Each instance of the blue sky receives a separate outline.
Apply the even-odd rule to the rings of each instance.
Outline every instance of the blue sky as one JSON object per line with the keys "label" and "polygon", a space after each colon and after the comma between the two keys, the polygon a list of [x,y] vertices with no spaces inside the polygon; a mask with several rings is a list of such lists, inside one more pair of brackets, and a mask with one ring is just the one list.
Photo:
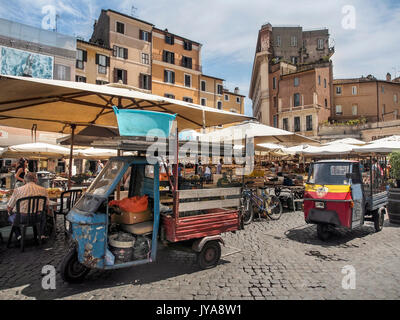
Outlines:
{"label": "blue sky", "polygon": [[[81,37],[88,41],[92,31],[94,20],[98,18],[101,9],[112,9],[127,14],[132,14],[132,5],[136,8],[135,14],[137,18],[153,23],[159,28],[168,30],[203,44],[202,53],[203,73],[226,79],[226,85],[231,91],[238,85],[241,93],[247,96],[249,87],[257,35],[262,24],[269,22],[273,25],[301,25],[305,29],[328,27],[335,46],[335,53],[333,57],[335,78],[357,77],[370,74],[383,79],[387,72],[400,77],[400,0],[326,0],[322,1],[308,0],[282,0],[278,1],[262,0],[130,0],[109,1],[89,0],[84,1],[74,0],[0,0],[0,17],[34,26],[41,27],[43,17],[42,8],[48,4],[55,7],[59,16],[58,23],[58,32]],[[355,10],[355,29],[344,29],[342,23],[346,14],[341,12],[345,5],[352,5]],[[246,112],[251,113],[251,100],[246,97]]]}

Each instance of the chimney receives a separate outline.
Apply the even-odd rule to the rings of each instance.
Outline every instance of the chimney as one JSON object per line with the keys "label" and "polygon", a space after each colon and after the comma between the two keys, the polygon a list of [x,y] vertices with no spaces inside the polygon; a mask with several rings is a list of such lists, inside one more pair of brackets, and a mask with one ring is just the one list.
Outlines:
{"label": "chimney", "polygon": [[388,72],[386,76],[386,81],[390,82],[391,80],[391,74]]}
{"label": "chimney", "polygon": [[239,94],[239,87],[235,87],[234,92],[235,94]]}

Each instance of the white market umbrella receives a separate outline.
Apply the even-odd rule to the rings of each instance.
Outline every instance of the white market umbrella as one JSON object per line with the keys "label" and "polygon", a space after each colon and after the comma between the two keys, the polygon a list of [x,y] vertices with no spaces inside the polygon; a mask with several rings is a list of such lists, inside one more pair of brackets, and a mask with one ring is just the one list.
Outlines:
{"label": "white market umbrella", "polygon": [[340,144],[342,143],[350,145],[365,145],[366,143],[364,141],[352,138],[343,138],[345,139],[340,139],[329,142],[324,144],[325,145]]}
{"label": "white market umbrella", "polygon": [[355,146],[342,143],[338,144],[332,144],[319,147],[310,146],[310,147],[304,149],[301,153],[302,155],[309,156],[314,156],[335,155],[339,155],[348,154],[352,152]]}
{"label": "white market umbrella", "polygon": [[[118,154],[117,150],[113,149],[92,148],[89,148],[85,149],[78,149],[74,151],[74,158],[77,159],[101,160],[105,160],[110,158],[112,157],[116,157]],[[131,155],[134,153],[130,152],[124,152],[124,155]]]}
{"label": "white market umbrella", "polygon": [[61,158],[69,155],[70,149],[61,146],[37,142],[39,143],[33,143],[10,146],[1,151],[0,157],[5,158],[17,158],[22,157],[38,159]]}
{"label": "white market umbrella", "polygon": [[400,140],[398,141],[383,141],[371,143],[361,147],[354,148],[354,152],[359,153],[380,153],[387,154],[396,151],[400,151]]}

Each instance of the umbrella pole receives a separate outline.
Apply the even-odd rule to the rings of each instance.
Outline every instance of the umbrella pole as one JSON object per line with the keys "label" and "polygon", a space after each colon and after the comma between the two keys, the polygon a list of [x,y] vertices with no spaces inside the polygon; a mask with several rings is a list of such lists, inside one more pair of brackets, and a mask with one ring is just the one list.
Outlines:
{"label": "umbrella pole", "polygon": [[75,124],[71,124],[71,140],[70,151],[69,164],[68,181],[68,189],[71,189],[71,185],[72,169],[73,154],[74,138],[76,126]]}

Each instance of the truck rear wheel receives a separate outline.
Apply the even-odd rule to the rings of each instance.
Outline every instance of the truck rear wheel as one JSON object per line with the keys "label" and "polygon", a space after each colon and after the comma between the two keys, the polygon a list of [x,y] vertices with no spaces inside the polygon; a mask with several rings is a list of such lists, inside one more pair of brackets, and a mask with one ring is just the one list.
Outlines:
{"label": "truck rear wheel", "polygon": [[61,265],[61,276],[64,281],[70,283],[81,283],[90,270],[90,269],[85,266],[78,261],[78,257],[75,247],[69,251],[69,252],[65,257]]}
{"label": "truck rear wheel", "polygon": [[198,254],[197,259],[198,259],[198,263],[201,269],[207,269],[215,267],[218,263],[220,259],[221,255],[221,247],[219,242],[217,241],[209,241],[204,245],[202,249]]}
{"label": "truck rear wheel", "polygon": [[317,235],[319,239],[323,241],[327,241],[329,238],[330,237],[329,226],[325,224],[318,224],[317,227]]}
{"label": "truck rear wheel", "polygon": [[381,231],[383,229],[384,219],[384,210],[379,211],[378,209],[377,211],[374,215],[373,218],[375,230],[377,232]]}

